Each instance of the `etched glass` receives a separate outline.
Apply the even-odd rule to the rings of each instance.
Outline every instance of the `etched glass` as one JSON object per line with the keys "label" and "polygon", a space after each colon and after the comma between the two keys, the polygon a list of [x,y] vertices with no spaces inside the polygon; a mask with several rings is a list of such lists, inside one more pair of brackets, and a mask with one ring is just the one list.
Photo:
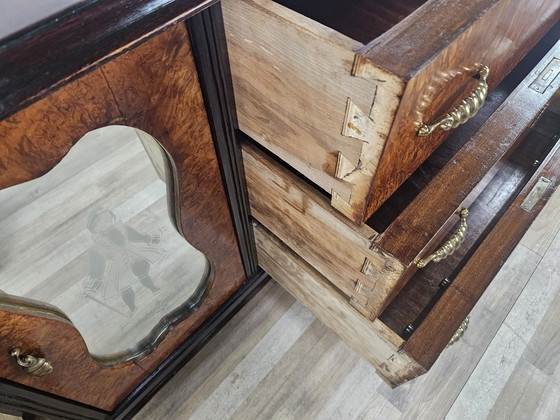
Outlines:
{"label": "etched glass", "polygon": [[203,297],[211,278],[211,264],[203,254],[188,243],[175,227],[173,205],[169,192],[173,190],[173,168],[165,152],[156,140],[140,130],[121,126],[110,126],[90,132],[77,143],[57,166],[40,178],[0,191],[0,289],[7,293],[48,303],[62,310],[81,333],[92,356],[101,363],[110,364],[133,358],[154,347],[168,326],[194,309]]}

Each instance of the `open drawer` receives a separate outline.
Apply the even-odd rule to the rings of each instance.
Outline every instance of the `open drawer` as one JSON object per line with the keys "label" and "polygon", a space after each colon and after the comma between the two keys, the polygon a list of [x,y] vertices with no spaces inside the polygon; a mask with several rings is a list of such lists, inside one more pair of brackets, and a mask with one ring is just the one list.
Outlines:
{"label": "open drawer", "polygon": [[[426,371],[441,353],[560,181],[560,43],[556,44],[498,109],[409,202],[406,208],[381,229],[375,230],[367,225],[356,227],[328,208],[325,198],[254,149],[245,147],[245,163],[253,213],[258,222],[256,227],[260,264],[266,270],[378,369],[381,375],[392,385],[397,385]],[[470,209],[467,233],[454,233],[453,225],[462,208]],[[280,198],[260,198],[266,194],[263,184],[257,190],[252,187],[256,179],[267,179]],[[452,246],[454,252],[445,252],[423,268],[421,262],[443,244]],[[382,217],[374,217],[367,222],[374,226],[381,226]],[[350,271],[349,265],[361,260],[363,265]],[[265,209],[262,203],[269,200],[278,205]],[[267,174],[266,164],[273,168]]]}
{"label": "open drawer", "polygon": [[[443,141],[451,127],[475,113],[482,103],[488,89],[493,89],[498,83],[533,46],[560,16],[560,4],[555,0],[524,1],[520,0],[479,0],[466,2],[435,0],[364,1],[224,0],[223,6],[240,127],[243,131],[329,194],[332,206],[355,222],[364,222]],[[443,126],[424,136],[419,136],[424,123],[432,126],[452,109],[456,110]],[[465,97],[468,105],[458,106]],[[490,69],[487,81],[484,66]]]}

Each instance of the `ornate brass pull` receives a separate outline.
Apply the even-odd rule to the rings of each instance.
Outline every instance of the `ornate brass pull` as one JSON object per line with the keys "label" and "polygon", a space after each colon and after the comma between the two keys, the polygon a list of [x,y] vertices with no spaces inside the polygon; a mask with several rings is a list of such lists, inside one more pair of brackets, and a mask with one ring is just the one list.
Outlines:
{"label": "ornate brass pull", "polygon": [[489,67],[483,66],[479,73],[479,81],[475,89],[453,109],[448,113],[431,124],[423,124],[418,131],[417,135],[422,137],[427,136],[433,132],[437,128],[446,131],[450,130],[464,123],[478,112],[484,104],[488,91],[487,78],[489,74]]}
{"label": "ornate brass pull", "polygon": [[446,347],[447,348],[459,341],[460,338],[464,335],[467,330],[470,320],[470,316],[467,316],[460,326],[459,328],[454,334],[450,340]]}
{"label": "ornate brass pull", "polygon": [[24,371],[33,376],[45,376],[53,371],[53,365],[49,362],[42,358],[36,358],[30,355],[22,355],[22,350],[18,347],[11,350],[10,355],[15,358],[18,364],[22,367]]}
{"label": "ornate brass pull", "polygon": [[434,253],[423,259],[416,259],[414,262],[418,268],[424,268],[430,261],[438,262],[454,253],[459,247],[464,240],[467,232],[467,223],[468,209],[462,209],[459,214],[460,216],[460,220],[458,228],[454,235],[452,235],[450,239],[443,244],[443,246]]}

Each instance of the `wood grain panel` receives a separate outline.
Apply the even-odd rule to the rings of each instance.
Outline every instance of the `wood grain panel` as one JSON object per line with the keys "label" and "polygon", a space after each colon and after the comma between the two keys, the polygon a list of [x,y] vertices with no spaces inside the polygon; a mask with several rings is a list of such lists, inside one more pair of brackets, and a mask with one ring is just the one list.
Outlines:
{"label": "wood grain panel", "polygon": [[372,241],[377,234],[367,226],[358,227],[333,211],[323,196],[253,146],[244,144],[244,159],[252,216],[259,221],[332,282],[349,299],[353,306],[368,318],[373,319],[379,312],[384,302],[403,270],[403,266],[396,260],[390,256],[372,248]]}
{"label": "wood grain panel", "polygon": [[[78,79],[0,123],[0,131],[4,140],[0,150],[0,162],[2,169],[1,185],[4,187],[37,177],[55,165],[68,151],[72,145],[88,131],[105,125],[118,123],[139,128],[156,137],[167,150],[174,162],[178,175],[175,191],[180,229],[191,243],[208,256],[214,266],[215,279],[208,296],[193,315],[177,325],[168,333],[155,351],[140,361],[103,369],[92,362],[85,363],[80,374],[68,375],[63,382],[53,385],[53,381],[33,382],[34,387],[110,411],[164,360],[244,281],[244,275],[208,122],[185,27],[179,25],[82,78]],[[17,382],[31,384],[19,371],[7,370],[5,377]],[[17,317],[17,313],[5,311],[4,315]],[[11,370],[11,365],[1,364]],[[67,324],[66,330],[73,328]]]}
{"label": "wood grain panel", "polygon": [[[219,168],[200,90],[192,56],[187,48],[188,41],[185,29],[180,25],[150,48],[138,48],[137,54],[118,71],[109,62],[105,73],[112,86],[116,86],[115,92],[120,108],[125,109],[130,106],[130,124],[148,132],[160,141],[171,156],[177,168],[178,180],[177,200],[178,216],[183,233],[189,242],[208,256],[213,265],[215,279],[208,296],[195,313],[174,328],[158,347],[157,351],[137,362],[150,372],[187,337],[221,304],[238,288],[245,279]],[[132,74],[139,79],[137,90],[142,91],[142,87],[155,90],[150,94],[149,107],[135,108],[136,94],[119,93],[118,86],[127,86],[124,82]],[[165,67],[153,59],[153,47],[167,58]],[[153,78],[148,88],[146,74]]]}

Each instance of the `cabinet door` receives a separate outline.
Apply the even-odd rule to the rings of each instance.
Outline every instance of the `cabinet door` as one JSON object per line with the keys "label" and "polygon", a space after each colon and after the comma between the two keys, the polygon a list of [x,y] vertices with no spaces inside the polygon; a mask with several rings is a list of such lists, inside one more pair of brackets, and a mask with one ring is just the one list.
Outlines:
{"label": "cabinet door", "polygon": [[2,238],[0,258],[0,377],[110,412],[155,369],[245,281],[245,273],[187,32],[182,23],[65,85],[0,123],[0,234]]}

